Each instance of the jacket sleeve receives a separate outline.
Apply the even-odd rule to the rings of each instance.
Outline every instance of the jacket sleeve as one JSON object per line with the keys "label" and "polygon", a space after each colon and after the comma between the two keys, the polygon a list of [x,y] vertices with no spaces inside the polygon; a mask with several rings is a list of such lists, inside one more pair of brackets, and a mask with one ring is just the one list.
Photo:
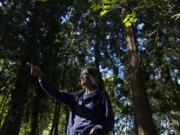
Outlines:
{"label": "jacket sleeve", "polygon": [[109,97],[107,93],[105,92],[102,99],[102,103],[104,116],[105,117],[100,124],[98,124],[93,127],[94,131],[94,134],[97,135],[102,134],[106,134],[113,129],[114,125],[114,116],[111,103]]}
{"label": "jacket sleeve", "polygon": [[40,79],[39,80],[40,85],[45,92],[49,95],[56,99],[58,102],[62,102],[66,104],[71,105],[74,103],[75,99],[74,95],[72,94],[67,93],[59,91],[46,77],[43,77]]}

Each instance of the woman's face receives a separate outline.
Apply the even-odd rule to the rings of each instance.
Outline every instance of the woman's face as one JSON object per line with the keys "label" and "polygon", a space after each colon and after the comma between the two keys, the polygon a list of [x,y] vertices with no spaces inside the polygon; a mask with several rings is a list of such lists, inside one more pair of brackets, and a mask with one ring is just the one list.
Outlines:
{"label": "woman's face", "polygon": [[88,83],[89,78],[87,73],[83,73],[83,71],[80,76],[80,82],[82,86],[86,84],[87,83]]}
{"label": "woman's face", "polygon": [[90,76],[89,75],[87,71],[82,71],[81,75],[80,76],[80,80],[81,86],[86,88],[91,86]]}

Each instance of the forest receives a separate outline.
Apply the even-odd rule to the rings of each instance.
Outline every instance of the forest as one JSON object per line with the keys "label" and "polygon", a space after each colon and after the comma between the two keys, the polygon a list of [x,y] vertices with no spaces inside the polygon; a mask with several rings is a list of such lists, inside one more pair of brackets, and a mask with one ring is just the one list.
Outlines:
{"label": "forest", "polygon": [[81,89],[80,81],[79,79],[82,68],[90,66],[96,67],[102,74],[105,88],[110,97],[110,100],[113,108],[115,124],[113,129],[108,135],[180,135],[180,0],[0,0],[0,135],[66,135],[69,112],[69,107],[62,103],[58,103],[41,89],[37,78],[32,77],[26,64],[28,62],[39,66],[49,79],[54,83],[56,87],[68,93],[72,92],[76,92]]}

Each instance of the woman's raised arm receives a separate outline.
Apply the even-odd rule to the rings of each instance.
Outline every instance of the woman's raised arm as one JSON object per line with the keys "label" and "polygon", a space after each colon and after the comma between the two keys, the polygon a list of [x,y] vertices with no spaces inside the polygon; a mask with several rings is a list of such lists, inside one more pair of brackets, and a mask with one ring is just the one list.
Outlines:
{"label": "woman's raised arm", "polygon": [[32,75],[38,78],[40,85],[46,93],[56,99],[57,101],[62,102],[71,106],[72,105],[74,104],[75,100],[75,98],[73,94],[69,94],[58,90],[53,83],[49,81],[45,75],[38,66],[28,63],[27,62],[27,66],[31,67],[30,68],[30,71],[31,75]]}

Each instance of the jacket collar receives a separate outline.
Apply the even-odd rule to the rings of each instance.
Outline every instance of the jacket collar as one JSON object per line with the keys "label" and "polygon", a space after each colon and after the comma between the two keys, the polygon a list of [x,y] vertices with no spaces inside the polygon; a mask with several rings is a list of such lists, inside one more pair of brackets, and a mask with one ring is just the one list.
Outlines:
{"label": "jacket collar", "polygon": [[83,100],[87,100],[86,99],[95,97],[98,93],[98,90],[95,90],[91,92],[92,93],[87,94],[86,95],[84,90],[83,96]]}

